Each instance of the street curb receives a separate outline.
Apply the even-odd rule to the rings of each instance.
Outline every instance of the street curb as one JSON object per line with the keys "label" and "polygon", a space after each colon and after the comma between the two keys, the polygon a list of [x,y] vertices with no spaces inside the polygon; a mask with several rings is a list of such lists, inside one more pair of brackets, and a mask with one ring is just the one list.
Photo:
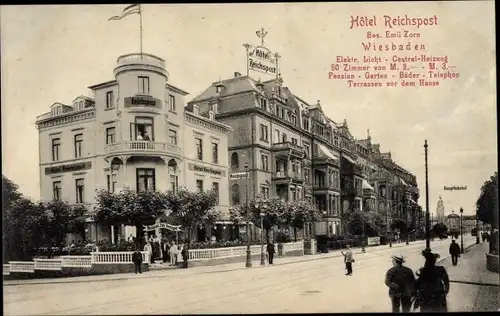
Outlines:
{"label": "street curb", "polygon": [[[74,283],[87,283],[109,281],[120,281],[131,280],[136,279],[133,277],[122,277],[118,278],[103,279],[89,280],[82,280],[60,281],[41,282],[18,283],[5,284],[5,280],[3,286],[37,285],[44,284],[51,284]],[[279,263],[272,266],[276,267],[278,266],[285,265],[294,264],[304,262],[309,262],[317,260],[323,260],[333,258],[341,257],[343,255],[341,253],[337,253],[333,255],[323,254],[320,254],[313,255],[306,255],[303,257],[312,256],[312,258],[308,258],[303,260],[299,260],[290,262]],[[239,268],[220,270],[200,272],[196,272],[188,275],[194,275],[214,273],[230,272],[249,269],[245,267],[239,267]],[[393,244],[393,247],[381,248],[372,251],[372,252],[385,249],[389,249],[402,247],[407,245],[404,242],[399,244]],[[162,277],[168,277],[168,275],[163,276],[146,276],[140,277],[137,279],[148,279]],[[266,265],[262,266],[258,265],[253,268],[261,268],[268,267],[271,265]],[[354,254],[364,254],[360,248],[353,248],[360,251]],[[408,244],[410,245],[415,244],[415,242]],[[151,273],[151,270],[147,271]],[[419,242],[424,242],[422,241],[416,241]]]}

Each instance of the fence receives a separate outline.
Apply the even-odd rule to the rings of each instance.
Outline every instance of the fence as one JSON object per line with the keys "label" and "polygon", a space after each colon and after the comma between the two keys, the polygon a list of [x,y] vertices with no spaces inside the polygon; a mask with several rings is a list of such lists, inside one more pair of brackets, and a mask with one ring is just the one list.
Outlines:
{"label": "fence", "polygon": [[[132,256],[133,252],[94,252],[87,256],[63,256],[57,259],[34,259],[34,261],[26,262],[20,262],[14,261],[3,265],[3,275],[8,275],[12,272],[33,273],[37,270],[42,270],[59,271],[63,268],[89,268],[93,265],[106,264],[132,264]],[[143,263],[150,264],[150,259],[146,252],[141,252],[143,259]]]}

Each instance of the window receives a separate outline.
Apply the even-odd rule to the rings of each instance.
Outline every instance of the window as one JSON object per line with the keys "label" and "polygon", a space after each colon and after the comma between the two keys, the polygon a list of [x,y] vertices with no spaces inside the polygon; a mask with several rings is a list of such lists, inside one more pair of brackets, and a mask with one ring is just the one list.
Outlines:
{"label": "window", "polygon": [[147,141],[154,140],[154,123],[153,118],[149,117],[136,117],[135,119],[135,123],[131,123],[131,130],[133,126],[135,130],[135,139],[133,140],[142,140]]}
{"label": "window", "polygon": [[62,188],[61,181],[56,181],[54,182],[53,183],[53,199],[56,200],[60,200],[61,198],[61,190]]}
{"label": "window", "polygon": [[83,134],[78,134],[74,135],[74,150],[75,158],[79,158],[83,155],[82,154]]}
{"label": "window", "polygon": [[149,95],[150,91],[149,81],[149,77],[141,76],[139,76],[138,79],[138,90],[139,94],[148,95]]}
{"label": "window", "polygon": [[287,141],[287,136],[284,132],[282,135],[282,143],[286,143]]}
{"label": "window", "polygon": [[217,199],[217,206],[219,203],[219,183],[217,182],[213,182],[212,186],[212,190],[215,192]]}
{"label": "window", "polygon": [[310,145],[307,143],[303,143],[305,155],[305,158],[308,158],[310,154]]}
{"label": "window", "polygon": [[239,205],[240,203],[240,191],[239,186],[238,184],[234,184],[233,186],[232,184],[231,191],[232,201],[232,205]]}
{"label": "window", "polygon": [[155,190],[155,169],[136,168],[136,188],[137,192],[145,191],[146,190]]}
{"label": "window", "polygon": [[261,186],[261,192],[262,198],[268,199],[269,198],[270,190],[268,186]]}
{"label": "window", "polygon": [[268,141],[268,127],[266,125],[262,124],[260,124],[260,140],[264,141]]}
{"label": "window", "polygon": [[309,131],[309,121],[308,117],[304,117],[303,120],[303,128],[308,131]]}
{"label": "window", "polygon": [[210,111],[213,111],[215,115],[216,114],[218,113],[218,103],[212,103],[209,105]]}
{"label": "window", "polygon": [[268,155],[262,154],[261,155],[261,169],[265,171],[269,171],[269,160]]}
{"label": "window", "polygon": [[291,139],[291,143],[294,145],[297,145],[298,144],[298,140],[297,139],[292,137]]}
{"label": "window", "polygon": [[116,174],[112,174],[112,175],[107,174],[107,186],[108,192],[115,192],[116,185],[117,183]]}
{"label": "window", "polygon": [[195,138],[196,147],[197,151],[197,159],[199,160],[203,160],[203,152],[202,139],[200,138]]}
{"label": "window", "polygon": [[170,191],[171,189],[174,193],[177,192],[178,188],[178,176],[176,175],[170,175]]}
{"label": "window", "polygon": [[115,127],[108,127],[110,128],[106,128],[106,144],[113,144],[115,141]]}
{"label": "window", "polygon": [[304,181],[306,184],[310,184],[310,169],[308,168],[304,168]]}
{"label": "window", "polygon": [[260,101],[260,108],[267,111],[267,100],[263,98],[261,98]]}
{"label": "window", "polygon": [[84,203],[84,179],[77,179],[75,180],[76,184],[76,203]]}
{"label": "window", "polygon": [[212,143],[212,163],[217,164],[218,164],[218,144],[216,143]]}
{"label": "window", "polygon": [[280,142],[280,132],[277,128],[275,131],[275,142],[278,143]]}
{"label": "window", "polygon": [[169,95],[169,111],[177,112],[176,111],[176,107],[175,96],[171,95]]}
{"label": "window", "polygon": [[53,161],[57,161],[60,159],[59,154],[61,142],[60,143],[60,138],[53,138],[52,141],[52,159]]}
{"label": "window", "polygon": [[177,145],[177,131],[173,130],[170,129],[169,132],[169,144],[173,145]]}
{"label": "window", "polygon": [[106,108],[113,108],[114,106],[114,95],[113,91],[110,91],[106,93]]}
{"label": "window", "polygon": [[231,168],[234,169],[239,169],[239,158],[237,153],[233,153],[231,156]]}
{"label": "window", "polygon": [[203,180],[196,180],[196,184],[197,192],[203,192]]}

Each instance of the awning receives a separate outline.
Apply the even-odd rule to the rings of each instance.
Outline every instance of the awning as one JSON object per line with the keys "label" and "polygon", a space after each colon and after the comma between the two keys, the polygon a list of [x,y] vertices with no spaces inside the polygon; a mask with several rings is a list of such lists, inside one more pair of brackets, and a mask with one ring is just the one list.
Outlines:
{"label": "awning", "polygon": [[375,191],[373,187],[364,179],[362,181],[362,189],[367,189]]}
{"label": "awning", "polygon": [[353,159],[346,155],[342,156],[350,163],[352,164],[356,164],[356,163]]}
{"label": "awning", "polygon": [[320,150],[323,154],[329,158],[334,160],[338,160],[338,157],[335,156],[332,151],[327,148],[327,147],[323,145],[318,143],[318,146]]}

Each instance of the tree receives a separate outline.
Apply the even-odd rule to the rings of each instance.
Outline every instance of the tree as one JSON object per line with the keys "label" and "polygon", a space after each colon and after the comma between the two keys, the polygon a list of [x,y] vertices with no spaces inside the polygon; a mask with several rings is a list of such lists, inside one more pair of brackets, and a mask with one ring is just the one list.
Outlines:
{"label": "tree", "polygon": [[3,203],[2,205],[4,210],[9,209],[12,203],[13,202],[18,200],[22,198],[22,194],[18,191],[18,186],[10,180],[3,175],[2,176],[2,195]]}
{"label": "tree", "polygon": [[482,185],[480,195],[476,203],[477,215],[479,220],[483,222],[491,225],[492,230],[490,241],[490,247],[489,252],[498,254],[499,244],[498,231],[493,232],[493,229],[499,229],[499,217],[498,194],[498,174],[496,171],[493,176]]}
{"label": "tree", "polygon": [[73,233],[77,233],[84,234],[83,229],[84,221],[83,216],[86,212],[84,205],[72,205],[65,201],[59,200],[50,200],[52,201],[40,202],[38,207],[42,208],[45,213],[45,216],[47,220],[45,228],[45,235],[54,245],[63,246],[66,234]]}
{"label": "tree", "polygon": [[193,192],[189,191],[184,188],[180,188],[177,192],[169,191],[164,195],[165,205],[171,212],[167,217],[168,220],[174,224],[183,226],[182,227],[188,231],[188,240],[191,240],[190,232],[198,225],[207,224],[213,224],[218,219],[220,215],[215,207],[218,203],[218,197],[216,191]]}
{"label": "tree", "polygon": [[391,228],[394,232],[394,230],[398,230],[401,232],[406,232],[407,230],[407,228],[406,221],[403,220],[399,218],[397,218],[392,221]]}
{"label": "tree", "polygon": [[447,226],[443,223],[437,223],[433,226],[432,231],[433,231],[438,235],[440,236],[443,235],[448,232],[448,230]]}
{"label": "tree", "polygon": [[291,201],[287,203],[288,209],[288,214],[290,214],[290,218],[286,220],[290,221],[290,225],[294,230],[294,236],[296,242],[297,240],[297,229],[302,230],[305,223],[310,222],[321,220],[322,216],[316,205],[312,204],[305,200],[297,200],[295,201]]}

